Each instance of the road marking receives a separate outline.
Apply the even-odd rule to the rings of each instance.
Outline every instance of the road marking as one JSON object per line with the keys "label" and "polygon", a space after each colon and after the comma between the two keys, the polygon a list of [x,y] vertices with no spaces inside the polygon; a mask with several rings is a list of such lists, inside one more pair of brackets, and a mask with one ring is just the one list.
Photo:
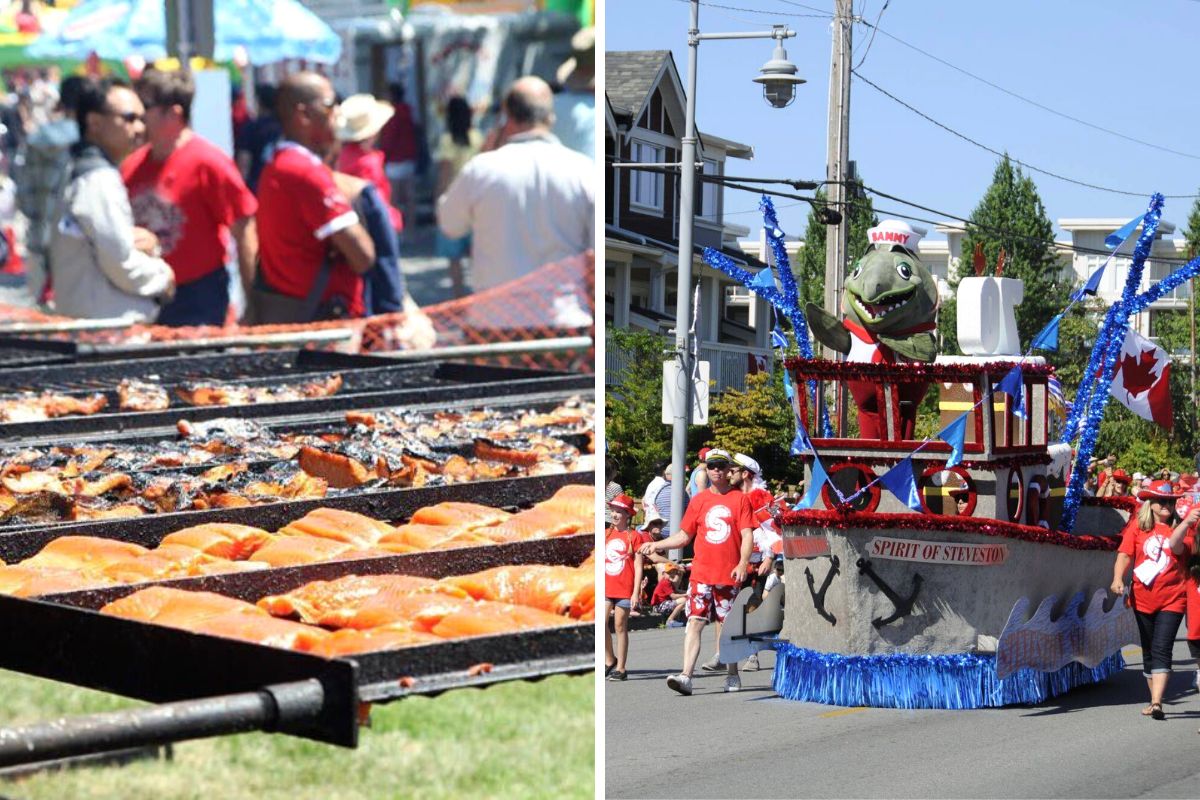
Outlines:
{"label": "road marking", "polygon": [[868,707],[851,707],[822,713],[818,715],[821,718],[833,718],[861,712],[868,710]]}
{"label": "road marking", "polygon": [[1142,648],[1135,646],[1129,646],[1121,649],[1122,655],[1129,656],[1137,655],[1142,653]]}

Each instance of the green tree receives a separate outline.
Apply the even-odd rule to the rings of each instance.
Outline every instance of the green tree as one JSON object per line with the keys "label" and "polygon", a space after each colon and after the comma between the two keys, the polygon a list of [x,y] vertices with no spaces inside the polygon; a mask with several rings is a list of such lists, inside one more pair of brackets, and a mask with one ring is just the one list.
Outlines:
{"label": "green tree", "polygon": [[[800,302],[802,309],[809,301],[823,307],[824,297],[827,232],[827,225],[820,220],[815,207],[810,209],[803,246],[799,252],[794,270],[797,274],[800,285]],[[865,253],[869,246],[867,231],[879,223],[870,198],[865,194],[860,181],[850,185],[849,226],[847,253],[847,266],[854,263]],[[824,202],[828,195],[822,190],[817,190],[816,197]]]}
{"label": "green tree", "polygon": [[608,346],[618,351],[624,364],[615,374],[616,383],[606,392],[605,422],[608,447],[607,457],[615,463],[617,479],[633,496],[654,477],[656,465],[671,458],[671,429],[661,423],[663,354],[670,344],[667,338],[644,331],[609,327],[606,332]]}
{"label": "green tree", "polygon": [[750,455],[758,461],[768,481],[785,480],[795,481],[802,477],[802,466],[789,452],[794,433],[793,415],[784,393],[781,370],[770,373],[761,372],[747,375],[745,390],[728,389],[711,403],[709,421],[713,446]]}
{"label": "green tree", "polygon": [[[971,214],[969,227],[962,244],[961,261],[957,274],[950,274],[950,284],[956,288],[961,277],[972,274],[973,255],[977,243],[982,245],[988,274],[992,274],[1002,248],[1006,254],[1003,275],[1023,280],[1024,300],[1017,309],[1017,321],[1022,344],[1026,345],[1064,306],[1071,285],[1060,275],[1060,267],[1052,247],[1053,229],[1033,181],[1005,155],[996,166],[992,182],[980,203]],[[939,317],[945,352],[957,352],[955,303],[946,303]]]}

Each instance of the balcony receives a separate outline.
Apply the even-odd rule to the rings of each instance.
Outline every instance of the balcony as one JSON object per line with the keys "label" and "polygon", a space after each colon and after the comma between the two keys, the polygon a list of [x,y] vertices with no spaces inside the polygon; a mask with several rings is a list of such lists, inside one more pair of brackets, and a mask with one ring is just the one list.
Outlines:
{"label": "balcony", "polygon": [[[758,348],[708,342],[700,345],[700,359],[710,363],[710,382],[715,393],[721,393],[730,388],[744,390],[752,358],[761,359],[769,371],[773,366],[773,351],[769,348]],[[606,386],[616,385],[618,372],[623,371],[629,359],[615,347],[611,339],[606,339],[605,378]]]}

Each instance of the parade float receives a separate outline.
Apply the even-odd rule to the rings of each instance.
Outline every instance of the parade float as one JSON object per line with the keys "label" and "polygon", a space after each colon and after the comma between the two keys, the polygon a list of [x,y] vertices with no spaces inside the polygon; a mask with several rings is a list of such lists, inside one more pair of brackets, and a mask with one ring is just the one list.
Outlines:
{"label": "parade float", "polygon": [[[1121,597],[1108,592],[1119,535],[1136,503],[1082,497],[1087,464],[1115,374],[1120,385],[1121,354],[1140,336],[1127,330],[1130,317],[1199,271],[1200,261],[1187,265],[1141,294],[1137,293],[1161,211],[1162,199],[1156,195],[1147,211],[1109,239],[1114,252],[1141,227],[1125,291],[1102,321],[1084,381],[1064,425],[1054,426],[1051,408],[1059,391],[1050,366],[1032,351],[1056,349],[1060,313],[1022,353],[1014,317],[1024,291],[1020,281],[980,269],[958,285],[958,339],[966,356],[939,356],[930,345],[937,304],[932,276],[915,255],[921,230],[890,220],[871,230],[872,247],[848,275],[840,320],[812,306],[801,314],[770,201],[763,208],[781,282],[778,288],[710,254],[710,262],[761,291],[792,322],[802,357],[785,359],[787,388],[797,420],[792,454],[805,462],[807,496],[775,519],[781,528],[786,583],[759,600],[744,590],[723,627],[720,658],[728,663],[768,647],[777,652],[773,689],[784,698],[847,706],[962,709],[1039,702],[1122,671],[1121,646],[1138,641],[1134,618]],[[914,439],[917,409],[927,392],[935,392],[941,416],[938,435]],[[820,343],[847,356],[844,362],[813,358],[807,328]],[[1097,286],[1103,266],[1063,306],[1080,301]],[[842,384],[853,399],[844,415],[831,399]]]}

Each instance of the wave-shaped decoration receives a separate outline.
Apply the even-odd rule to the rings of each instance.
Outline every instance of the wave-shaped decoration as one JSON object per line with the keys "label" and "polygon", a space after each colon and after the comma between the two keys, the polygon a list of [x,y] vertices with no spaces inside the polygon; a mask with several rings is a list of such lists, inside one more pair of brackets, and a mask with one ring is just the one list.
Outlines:
{"label": "wave-shaped decoration", "polygon": [[903,653],[855,656],[819,652],[779,642],[772,688],[783,698],[841,706],[916,709],[965,709],[1039,703],[1080,686],[1100,682],[1123,670],[1126,665],[1119,651],[1092,668],[1073,662],[1052,673],[1023,669],[1001,680],[996,673],[996,656],[989,654],[916,655]]}
{"label": "wave-shaped decoration", "polygon": [[[1139,641],[1133,612],[1118,600],[1107,612],[1103,607],[1108,594],[1106,589],[1097,589],[1089,601],[1082,590],[1072,597],[1063,613],[1056,619],[1051,619],[1051,611],[1058,601],[1056,594],[1042,600],[1033,615],[1029,617],[1030,599],[1022,598],[1016,602],[998,640],[996,657],[998,677],[1003,679],[1017,670],[1026,668],[1047,672],[1057,670],[1072,662],[1078,662],[1089,667],[1095,667],[1124,645]],[[1081,611],[1086,602],[1086,612]]]}

